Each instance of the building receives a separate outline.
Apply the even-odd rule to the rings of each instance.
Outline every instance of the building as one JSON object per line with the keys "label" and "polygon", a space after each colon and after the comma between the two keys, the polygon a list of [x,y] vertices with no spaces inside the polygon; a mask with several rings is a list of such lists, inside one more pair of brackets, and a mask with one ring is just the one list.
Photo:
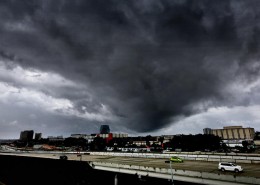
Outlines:
{"label": "building", "polygon": [[89,143],[93,142],[95,137],[97,136],[95,135],[91,135],[93,134],[89,135],[86,135],[85,138],[87,141],[87,143]]}
{"label": "building", "polygon": [[110,130],[109,125],[101,125],[100,130],[100,134],[109,134],[110,132]]}
{"label": "building", "polygon": [[111,133],[107,134],[97,134],[97,137],[100,137],[106,139],[107,143],[108,142],[114,138],[128,138],[128,134],[124,134],[114,133]]}
{"label": "building", "polygon": [[213,133],[211,128],[204,128],[203,131],[204,134],[207,135],[212,135]]}
{"label": "building", "polygon": [[132,137],[130,138],[131,142],[129,143],[131,143],[138,146],[147,146],[147,145],[149,146],[153,144],[160,145],[162,144],[160,140],[159,142],[159,138],[163,138],[162,137],[156,136],[139,136],[137,137]]}
{"label": "building", "polygon": [[84,138],[85,139],[87,135],[85,134],[71,134],[71,136],[69,137],[79,139],[80,138]]}
{"label": "building", "polygon": [[33,130],[25,130],[26,131],[22,131],[20,134],[20,140],[23,141],[27,141],[25,142],[33,140],[34,132]]}
{"label": "building", "polygon": [[35,133],[35,140],[41,140],[42,136],[42,133]]}
{"label": "building", "polygon": [[79,139],[81,138],[86,139],[87,143],[91,143],[94,139],[96,136],[96,134],[91,135],[83,134],[71,134],[71,136],[69,137]]}
{"label": "building", "polygon": [[171,141],[174,137],[174,135],[161,135],[163,136],[159,136],[157,140],[160,140],[160,138],[164,138],[163,139],[162,143],[166,143]]}
{"label": "building", "polygon": [[60,141],[64,141],[65,139],[64,140],[63,136],[48,136],[48,140],[54,142]]}
{"label": "building", "polygon": [[111,133],[107,134],[98,134],[99,137],[104,138],[127,138],[128,136],[128,134],[118,133]]}
{"label": "building", "polygon": [[223,129],[213,129],[211,130],[213,135],[221,137],[224,140],[253,140],[254,138],[255,132],[254,128],[249,128],[251,127],[246,128],[241,127],[243,126],[226,126],[228,127],[223,127]]}

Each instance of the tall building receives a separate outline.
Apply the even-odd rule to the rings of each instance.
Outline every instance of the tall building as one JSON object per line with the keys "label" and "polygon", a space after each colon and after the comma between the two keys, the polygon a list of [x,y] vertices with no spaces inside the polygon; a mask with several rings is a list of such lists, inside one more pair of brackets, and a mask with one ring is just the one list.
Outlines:
{"label": "tall building", "polygon": [[228,127],[223,127],[223,129],[212,129],[212,133],[213,135],[221,137],[224,140],[253,140],[254,138],[255,132],[254,128],[249,128],[251,127],[246,128],[241,127],[243,126],[226,126]]}
{"label": "tall building", "polygon": [[20,134],[20,140],[25,141],[31,141],[33,139],[34,131],[32,130],[24,130],[26,131],[22,131]]}
{"label": "tall building", "polygon": [[35,140],[41,140],[42,136],[42,133],[35,133]]}
{"label": "tall building", "polygon": [[110,130],[109,125],[101,125],[100,130],[100,134],[109,134],[110,132]]}

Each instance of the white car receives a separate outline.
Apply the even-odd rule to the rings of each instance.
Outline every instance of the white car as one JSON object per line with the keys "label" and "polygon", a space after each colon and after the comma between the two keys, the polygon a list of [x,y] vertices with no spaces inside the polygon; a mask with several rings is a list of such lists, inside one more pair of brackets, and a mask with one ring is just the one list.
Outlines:
{"label": "white car", "polygon": [[124,152],[128,152],[129,151],[128,148],[122,148],[122,150],[120,151]]}
{"label": "white car", "polygon": [[230,171],[239,172],[243,171],[243,168],[241,166],[234,164],[236,163],[226,162],[220,162],[218,166],[218,169],[222,171]]}
{"label": "white car", "polygon": [[106,151],[114,151],[114,147],[108,147],[107,146]]}
{"label": "white car", "polygon": [[135,148],[134,147],[133,152],[140,152],[140,149],[139,148]]}
{"label": "white car", "polygon": [[172,148],[166,148],[166,150],[162,150],[164,151],[161,153],[165,153],[173,151],[172,150]]}

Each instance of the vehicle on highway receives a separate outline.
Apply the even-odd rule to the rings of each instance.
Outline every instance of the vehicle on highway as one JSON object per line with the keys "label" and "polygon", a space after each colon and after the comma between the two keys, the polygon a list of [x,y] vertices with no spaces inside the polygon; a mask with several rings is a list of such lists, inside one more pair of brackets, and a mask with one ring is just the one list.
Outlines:
{"label": "vehicle on highway", "polygon": [[69,158],[65,155],[61,155],[60,158],[62,160],[67,160]]}
{"label": "vehicle on highway", "polygon": [[184,160],[176,156],[172,156],[170,159],[171,162],[178,162],[182,163],[183,161]]}
{"label": "vehicle on highway", "polygon": [[238,172],[244,171],[242,170],[244,169],[240,166],[234,163],[228,162],[220,162],[218,166],[218,169],[224,172],[225,171],[233,171],[237,173]]}
{"label": "vehicle on highway", "polygon": [[172,148],[167,148],[161,152],[164,153],[171,152],[172,150]]}
{"label": "vehicle on highway", "polygon": [[114,151],[114,147],[108,147],[107,146],[106,151]]}
{"label": "vehicle on highway", "polygon": [[129,151],[128,148],[122,148],[122,150],[120,151],[124,152],[128,152]]}

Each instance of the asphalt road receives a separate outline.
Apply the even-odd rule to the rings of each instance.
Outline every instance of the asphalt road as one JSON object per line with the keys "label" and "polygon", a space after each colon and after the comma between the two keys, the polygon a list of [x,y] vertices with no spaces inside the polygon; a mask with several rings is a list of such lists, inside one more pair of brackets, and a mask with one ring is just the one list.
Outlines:
{"label": "asphalt road", "polygon": [[[151,167],[167,168],[171,168],[170,167],[169,163],[165,163],[165,159],[153,158],[134,158],[126,157],[104,156],[84,155],[70,154],[65,154],[68,156],[68,160],[83,161],[90,161],[121,164],[135,165]],[[172,167],[174,168],[172,169],[185,170],[198,171],[203,172],[207,172],[223,174],[229,174],[239,176],[248,176],[260,178],[260,164],[246,164],[242,163],[237,165],[241,165],[244,170],[245,171],[240,173],[230,172],[222,172],[218,170],[218,162],[214,162],[196,161],[187,160],[182,163],[173,163]],[[1,155],[15,155],[20,156],[37,157],[44,158],[59,159],[59,158],[61,154],[34,154],[30,153],[16,154],[9,153],[7,154],[5,153]]]}

